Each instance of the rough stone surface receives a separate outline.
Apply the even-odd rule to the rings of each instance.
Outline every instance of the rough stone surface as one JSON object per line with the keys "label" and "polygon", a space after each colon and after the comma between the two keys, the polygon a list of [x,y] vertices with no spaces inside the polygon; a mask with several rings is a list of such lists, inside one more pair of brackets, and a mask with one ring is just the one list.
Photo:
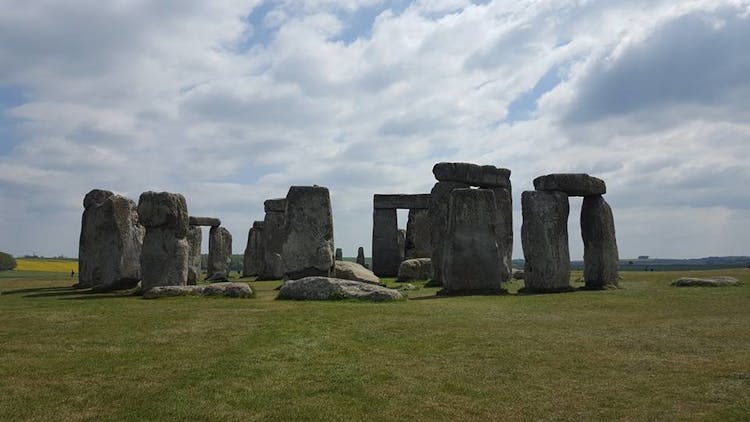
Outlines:
{"label": "rough stone surface", "polygon": [[196,226],[208,226],[212,227],[221,226],[221,221],[217,218],[207,217],[203,217],[189,216],[189,225]]}
{"label": "rough stone surface", "polygon": [[243,276],[245,277],[256,276],[260,274],[264,259],[263,227],[264,223],[257,220],[249,230],[247,242],[243,257]]}
{"label": "rough stone surface", "polygon": [[524,274],[525,286],[524,291],[533,292],[552,292],[569,290],[570,266],[567,225],[569,209],[568,196],[561,192],[525,191],[522,195],[522,211],[523,217],[522,230],[522,242],[525,260]]}
{"label": "rough stone surface", "polygon": [[365,256],[363,247],[359,247],[358,250],[356,261],[356,263],[366,268],[367,268]]}
{"label": "rough stone surface", "polygon": [[130,199],[102,190],[93,190],[84,197],[84,207],[79,244],[79,287],[92,287],[97,290],[109,290],[133,288],[141,278],[140,258],[145,230],[139,223],[136,204]]}
{"label": "rough stone surface", "polygon": [[335,264],[335,277],[341,279],[359,281],[366,283],[382,285],[380,280],[373,272],[361,265],[351,262],[337,260]]}
{"label": "rough stone surface", "polygon": [[226,281],[229,274],[232,255],[232,237],[229,231],[223,227],[211,227],[209,234],[209,250],[207,262],[207,280],[216,281]]}
{"label": "rough stone surface", "polygon": [[189,226],[186,237],[189,247],[188,272],[187,285],[194,285],[200,280],[201,274],[201,255],[202,229],[198,226]]}
{"label": "rough stone surface", "polygon": [[432,255],[431,253],[433,271],[432,280],[432,285],[436,286],[440,286],[442,282],[442,257],[444,240],[448,223],[448,210],[450,194],[454,189],[468,188],[470,186],[464,183],[448,182],[437,182],[431,190],[431,201],[429,209],[431,232]]}
{"label": "rough stone surface", "polygon": [[524,280],[524,271],[522,270],[514,270],[512,273],[512,278],[515,280]]}
{"label": "rough stone surface", "polygon": [[264,211],[267,212],[281,212],[281,213],[285,212],[286,204],[286,198],[274,198],[276,199],[271,199],[264,201]]}
{"label": "rough stone surface", "polygon": [[506,281],[510,279],[512,264],[513,238],[513,216],[512,195],[511,186],[506,187],[495,187],[490,189],[494,192],[497,210],[496,217],[496,237],[500,255],[503,264],[502,271],[502,280]]}
{"label": "rough stone surface", "polygon": [[503,279],[503,266],[496,239],[497,210],[493,191],[486,189],[458,189],[451,192],[450,197],[448,227],[443,250],[443,289],[445,293],[501,291],[501,283]]}
{"label": "rough stone surface", "polygon": [[263,239],[263,248],[262,263],[258,277],[258,280],[278,280],[283,278],[284,274],[284,267],[281,253],[285,237],[284,233],[285,217],[284,209],[280,209],[281,206],[286,206],[286,198],[276,199],[264,201],[266,212],[264,220]]}
{"label": "rough stone surface", "polygon": [[537,191],[556,191],[565,193],[569,196],[579,196],[602,195],[606,193],[606,186],[604,181],[598,178],[582,173],[562,173],[558,174],[551,174],[538,177],[533,182],[534,186]]}
{"label": "rough stone surface", "polygon": [[243,283],[233,283],[228,282],[224,283],[216,283],[209,285],[170,286],[158,286],[150,289],[144,292],[143,298],[147,299],[151,299],[163,297],[190,296],[222,296],[236,298],[244,298],[252,296],[252,291],[248,285]]}
{"label": "rough stone surface", "polygon": [[398,229],[397,236],[397,240],[399,251],[399,265],[404,260],[405,252],[406,234],[406,230],[404,229]]}
{"label": "rough stone surface", "polygon": [[396,290],[390,289],[372,284],[355,281],[316,276],[293,280],[288,281],[281,287],[278,298],[282,299],[303,300],[326,300],[349,299],[356,299],[372,301],[387,301],[404,299],[402,294]]}
{"label": "rough stone surface", "polygon": [[584,266],[583,277],[586,289],[601,289],[607,286],[617,286],[619,279],[619,257],[616,239],[614,219],[611,208],[601,195],[584,197],[580,218],[581,230],[584,246]]}
{"label": "rough stone surface", "polygon": [[432,254],[430,218],[429,209],[413,209],[409,210],[406,232],[404,259],[425,258],[430,258]]}
{"label": "rough stone surface", "polygon": [[324,187],[314,186],[310,187],[298,186],[292,186],[286,196],[285,227],[285,236],[281,254],[284,265],[284,278],[290,280],[311,276],[321,276],[328,277],[333,273],[335,264],[334,255],[334,246],[333,223],[329,190]]}
{"label": "rough stone surface", "polygon": [[429,208],[430,200],[430,194],[375,194],[373,202],[375,209],[424,209]]}
{"label": "rough stone surface", "polygon": [[396,277],[398,270],[401,260],[401,254],[399,246],[399,240],[397,214],[396,209],[379,209],[375,208],[373,214],[372,260],[372,268],[374,273],[380,277]]}
{"label": "rough stone surface", "polygon": [[736,278],[724,276],[718,276],[720,277],[706,278],[691,278],[687,277],[678,279],[672,282],[671,285],[677,287],[718,287],[735,286],[739,283]]}
{"label": "rough stone surface", "polygon": [[341,248],[336,248],[335,253],[335,260],[338,261],[342,261],[343,259],[343,252]]}
{"label": "rough stone surface", "polygon": [[144,291],[157,286],[187,285],[188,267],[190,248],[186,238],[189,220],[185,198],[180,194],[165,192],[149,192],[142,193],[139,199],[138,209],[139,221],[146,229],[140,261],[142,274],[141,286]]}
{"label": "rough stone surface", "polygon": [[432,276],[432,267],[430,258],[416,258],[404,260],[400,265],[398,275],[398,281],[427,280]]}
{"label": "rough stone surface", "polygon": [[456,182],[484,188],[499,187],[510,187],[510,182],[509,178],[511,173],[509,169],[499,168],[489,165],[480,166],[476,164],[464,163],[440,162],[433,167],[433,174],[438,181],[447,182]]}

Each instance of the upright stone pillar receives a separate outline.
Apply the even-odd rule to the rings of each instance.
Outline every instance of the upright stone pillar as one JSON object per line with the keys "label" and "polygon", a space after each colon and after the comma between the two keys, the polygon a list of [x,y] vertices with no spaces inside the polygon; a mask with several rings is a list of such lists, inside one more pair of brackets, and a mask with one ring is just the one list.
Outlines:
{"label": "upright stone pillar", "polygon": [[614,220],[611,208],[601,195],[584,196],[580,219],[581,229],[584,245],[584,271],[583,276],[586,289],[601,289],[607,286],[617,286],[619,281],[619,258],[616,240]]}
{"label": "upright stone pillar", "polygon": [[278,280],[283,278],[284,274],[284,268],[281,254],[285,236],[284,231],[286,202],[285,198],[268,199],[264,203],[265,217],[263,223],[262,243],[263,253],[261,256],[262,262],[259,271],[258,280]]}
{"label": "upright stone pillar", "polygon": [[318,186],[291,186],[286,198],[285,225],[285,238],[282,248],[282,258],[284,265],[284,279],[293,280],[310,276],[318,276],[331,277],[335,267],[333,225],[330,195],[327,188]]}
{"label": "upright stone pillar", "polygon": [[196,285],[199,280],[200,282],[201,270],[201,254],[202,234],[202,230],[200,226],[189,226],[186,237],[189,245],[188,273],[187,284],[190,285]]}
{"label": "upright stone pillar", "polygon": [[188,267],[190,247],[186,238],[188,227],[188,214],[185,198],[180,194],[164,192],[157,193],[149,191],[141,194],[138,206],[139,221],[146,229],[141,257],[142,281],[142,289],[145,291],[157,286],[182,285],[187,285]]}
{"label": "upright stone pillar", "polygon": [[470,186],[464,183],[452,182],[444,182],[438,181],[434,186],[431,191],[430,205],[429,210],[431,233],[430,239],[432,247],[432,283],[435,285],[442,283],[442,256],[444,243],[448,222],[448,210],[450,197],[450,193],[456,189],[469,188]]}
{"label": "upright stone pillar", "polygon": [[341,248],[336,248],[335,255],[335,260],[338,261],[342,261],[343,259],[343,252]]}
{"label": "upright stone pillar", "polygon": [[243,277],[258,276],[263,265],[264,257],[264,245],[263,240],[264,222],[260,221],[255,221],[249,230],[247,243],[243,258]]}
{"label": "upright stone pillar", "polygon": [[510,279],[512,270],[513,231],[513,222],[512,193],[510,185],[506,187],[494,187],[488,188],[494,191],[497,210],[496,216],[497,220],[496,227],[496,234],[500,256],[503,265],[502,270],[502,280],[506,281]]}
{"label": "upright stone pillar", "polygon": [[227,281],[229,276],[232,254],[232,236],[226,228],[218,226],[212,226],[209,232],[209,252],[207,262],[207,280],[214,281]]}
{"label": "upright stone pillar", "polygon": [[356,263],[362,266],[367,268],[363,247],[359,247],[358,250],[357,258],[356,259]]}
{"label": "upright stone pillar", "polygon": [[568,195],[561,192],[527,191],[522,193],[522,212],[523,216],[522,231],[522,241],[525,260],[524,274],[525,286],[523,290],[529,292],[556,292],[570,290],[570,262],[567,225],[569,210]]}
{"label": "upright stone pillar", "polygon": [[399,266],[402,261],[398,238],[399,236],[398,231],[397,212],[395,208],[375,208],[373,216],[372,260],[373,272],[379,277],[393,277],[397,276]]}
{"label": "upright stone pillar", "polygon": [[429,209],[411,209],[409,212],[406,232],[405,251],[405,259],[426,258],[431,258],[432,254],[430,217],[429,213]]}
{"label": "upright stone pillar", "polygon": [[403,261],[405,256],[406,234],[406,230],[404,229],[398,229],[398,240],[399,254],[400,258],[399,265]]}
{"label": "upright stone pillar", "polygon": [[443,293],[500,292],[503,273],[503,265],[500,259],[495,230],[497,210],[493,191],[485,189],[458,189],[452,191],[450,195],[448,224],[443,253]]}

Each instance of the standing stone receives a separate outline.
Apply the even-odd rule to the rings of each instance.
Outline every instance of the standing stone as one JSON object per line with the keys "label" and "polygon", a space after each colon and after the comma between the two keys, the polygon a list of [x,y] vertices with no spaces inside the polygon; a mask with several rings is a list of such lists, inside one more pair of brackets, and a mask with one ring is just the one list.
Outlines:
{"label": "standing stone", "polygon": [[335,255],[335,260],[338,261],[343,261],[343,253],[341,248],[336,248]]}
{"label": "standing stone", "polygon": [[431,233],[429,209],[410,209],[408,216],[405,246],[405,259],[428,258],[432,257]]}
{"label": "standing stone", "polygon": [[497,211],[496,234],[499,251],[503,265],[502,272],[502,280],[506,281],[510,279],[512,271],[513,230],[512,190],[510,186],[506,187],[494,187],[490,189],[494,191]]}
{"label": "standing stone", "polygon": [[367,268],[363,247],[359,247],[358,250],[357,258],[356,259],[356,263],[363,266],[363,267]]}
{"label": "standing stone", "polygon": [[404,229],[398,229],[398,244],[400,260],[399,261],[399,265],[404,260],[405,252],[406,234],[406,230]]}
{"label": "standing stone", "polygon": [[431,233],[430,239],[432,247],[432,284],[438,286],[442,283],[442,261],[443,245],[447,227],[448,219],[448,210],[450,194],[454,189],[469,188],[468,184],[455,182],[437,182],[432,189],[429,210]]}
{"label": "standing stone", "polygon": [[214,281],[227,281],[229,276],[232,253],[232,237],[230,233],[226,228],[222,227],[212,226],[209,232],[209,252],[207,262],[207,280]]}
{"label": "standing stone", "polygon": [[561,192],[526,191],[522,195],[522,212],[523,216],[522,231],[522,242],[525,260],[524,274],[525,284],[524,291],[533,292],[554,292],[570,290],[570,263],[567,225],[569,210],[568,196]]}
{"label": "standing stone", "polygon": [[284,266],[284,279],[293,280],[310,276],[320,276],[329,277],[333,274],[335,262],[334,255],[334,244],[332,212],[329,192],[327,188],[318,186],[293,186],[289,189],[286,200],[284,240],[281,253]]}
{"label": "standing stone", "polygon": [[277,198],[264,201],[265,216],[263,224],[263,234],[262,238],[263,246],[262,262],[259,271],[258,280],[278,280],[283,278],[284,274],[284,267],[281,253],[285,237],[284,233],[286,198]]}
{"label": "standing stone", "polygon": [[188,226],[188,214],[185,198],[179,194],[164,192],[157,193],[149,191],[141,194],[138,206],[139,221],[146,229],[141,257],[142,279],[142,289],[146,291],[156,286],[187,285],[189,253],[190,247],[186,238]]}
{"label": "standing stone", "polygon": [[399,234],[397,216],[397,212],[395,208],[375,208],[373,214],[372,262],[372,268],[374,273],[379,277],[396,277],[401,260],[402,249],[399,246]]}
{"label": "standing stone", "polygon": [[443,253],[443,292],[447,294],[469,292],[500,292],[503,272],[503,267],[495,234],[496,216],[497,212],[493,190],[484,189],[458,189],[451,192],[449,206],[449,218]]}
{"label": "standing stone", "polygon": [[583,276],[586,289],[601,289],[609,285],[618,286],[619,276],[618,270],[619,258],[616,240],[614,220],[611,208],[602,196],[584,196],[580,219],[581,229],[584,245],[584,271]]}
{"label": "standing stone", "polygon": [[188,272],[187,285],[196,285],[200,279],[201,273],[201,254],[202,230],[200,226],[194,226],[190,225],[188,229],[186,237],[190,250],[188,264]]}
{"label": "standing stone", "polygon": [[97,290],[108,290],[133,288],[141,278],[140,257],[145,229],[138,223],[137,205],[131,199],[102,190],[93,190],[85,196],[79,247],[79,278],[81,287],[92,287]]}
{"label": "standing stone", "polygon": [[264,246],[263,242],[264,222],[259,221],[255,221],[249,231],[247,243],[243,258],[243,277],[256,276],[260,274],[264,259]]}

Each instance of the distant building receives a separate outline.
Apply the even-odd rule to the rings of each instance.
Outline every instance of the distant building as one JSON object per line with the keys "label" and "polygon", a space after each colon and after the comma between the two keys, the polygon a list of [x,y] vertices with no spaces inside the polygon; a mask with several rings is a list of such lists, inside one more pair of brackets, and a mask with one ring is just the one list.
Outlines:
{"label": "distant building", "polygon": [[638,259],[641,260],[648,260],[649,258],[650,257],[646,255],[645,255],[638,256]]}

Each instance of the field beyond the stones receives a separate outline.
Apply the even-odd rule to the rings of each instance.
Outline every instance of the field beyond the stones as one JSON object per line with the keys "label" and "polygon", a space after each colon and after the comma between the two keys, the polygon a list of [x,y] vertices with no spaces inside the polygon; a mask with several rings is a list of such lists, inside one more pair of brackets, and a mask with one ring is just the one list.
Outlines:
{"label": "field beyond the stones", "polygon": [[[510,295],[435,298],[436,288],[409,292],[410,300],[396,303],[332,302],[295,302],[274,300],[279,282],[249,282],[258,295],[251,299],[201,298],[189,297],[152,300],[108,294],[94,294],[73,290],[69,270],[60,273],[17,271],[0,273],[0,420],[239,420],[550,420],[748,420],[750,406],[750,269],[683,272],[623,272],[622,290],[526,296],[514,295],[522,283],[509,283]],[[743,286],[723,288],[672,288],[669,281],[681,276],[729,275],[741,279]]]}

